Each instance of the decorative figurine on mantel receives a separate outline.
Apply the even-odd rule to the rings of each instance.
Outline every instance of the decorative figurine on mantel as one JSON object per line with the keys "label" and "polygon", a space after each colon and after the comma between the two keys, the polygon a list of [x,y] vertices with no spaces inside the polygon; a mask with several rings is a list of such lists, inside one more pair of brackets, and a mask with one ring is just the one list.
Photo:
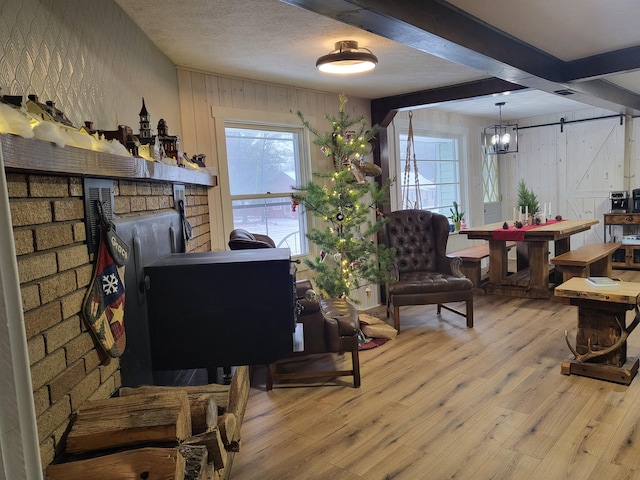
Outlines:
{"label": "decorative figurine on mantel", "polygon": [[134,156],[138,156],[138,148],[140,144],[138,138],[134,135],[131,127],[124,125],[119,125],[117,130],[110,131],[102,130],[99,131],[100,135],[104,137],[107,140],[117,140]]}
{"label": "decorative figurine on mantel", "polygon": [[179,150],[179,138],[168,134],[168,125],[164,119],[160,119],[157,125],[157,135],[153,135],[150,125],[151,117],[147,109],[144,97],[142,99],[142,106],[139,115],[140,120],[139,139],[139,155],[148,160],[155,160],[172,165],[184,166],[183,154]]}
{"label": "decorative figurine on mantel", "polygon": [[54,102],[50,100],[46,101],[44,104],[40,102],[38,96],[34,94],[28,95],[28,100],[26,104],[28,111],[40,117],[45,121],[50,121],[75,129],[75,127],[72,122],[68,119],[62,111],[56,107]]}
{"label": "decorative figurine on mantel", "polygon": [[157,141],[161,143],[163,147],[164,152],[167,157],[173,158],[177,160],[179,165],[182,163],[179,155],[178,154],[178,137],[169,135],[168,131],[169,131],[167,123],[164,119],[160,119],[157,126]]}
{"label": "decorative figurine on mantel", "polygon": [[153,143],[154,139],[151,132],[150,123],[150,116],[147,110],[145,103],[144,96],[142,99],[142,107],[139,113],[140,121],[140,128],[138,137],[141,145],[148,145]]}

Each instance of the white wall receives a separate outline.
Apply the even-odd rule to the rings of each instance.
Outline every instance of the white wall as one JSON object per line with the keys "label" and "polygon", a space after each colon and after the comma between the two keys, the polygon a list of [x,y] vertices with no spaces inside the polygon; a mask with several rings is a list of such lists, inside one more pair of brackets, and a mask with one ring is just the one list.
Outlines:
{"label": "white wall", "polygon": [[[603,221],[603,214],[610,210],[609,191],[628,190],[640,187],[639,164],[635,143],[638,133],[638,123],[631,118],[625,118],[622,126],[618,117],[567,123],[562,128],[558,125],[521,129],[519,133],[519,152],[512,155],[505,155],[500,158],[502,175],[503,215],[506,219],[517,199],[517,185],[521,178],[534,190],[540,202],[552,202],[554,214],[559,214],[566,218],[594,218]],[[607,117],[615,113],[606,110],[591,108],[572,112],[518,120],[519,127],[558,123],[562,117],[567,122]],[[586,243],[603,241],[603,227],[599,224],[587,232],[571,238],[573,247]]]}
{"label": "white wall", "polygon": [[160,52],[113,0],[64,0],[0,1],[0,95],[23,95],[36,94],[42,102],[52,100],[78,128],[86,121],[93,121],[95,129],[116,130],[119,124],[131,126],[135,133],[139,130],[139,114],[143,96],[151,118],[153,130],[162,117],[166,120],[171,134],[180,136],[180,124],[176,69],[166,56]]}
{"label": "white wall", "polygon": [[[301,112],[309,122],[321,132],[328,131],[330,127],[324,117],[327,114],[337,115],[340,105],[338,94],[321,92],[230,77],[214,74],[208,74],[180,68],[178,74],[182,117],[183,145],[186,150],[206,154],[206,165],[220,169],[218,142],[225,142],[220,123],[225,115],[236,115],[240,118],[263,118],[265,113],[277,119],[289,116],[299,125],[299,121],[295,116],[297,111]],[[211,228],[212,249],[225,250],[229,232],[224,229],[225,220],[221,205],[221,188],[213,188],[210,193]],[[353,117],[364,116],[366,122],[370,124],[370,101],[349,96],[345,109]],[[313,171],[330,171],[333,167],[331,160],[323,155],[315,145],[311,145],[310,151]],[[218,178],[219,182],[225,182],[224,178]]]}
{"label": "white wall", "polygon": [[[610,206],[608,196],[610,191],[640,189],[640,162],[636,141],[640,132],[640,123],[629,117],[620,125],[620,117],[564,124],[561,132],[560,125],[537,126],[560,122],[561,117],[567,122],[610,116],[615,112],[594,108],[587,108],[578,111],[516,120],[520,127],[532,127],[519,130],[519,152],[499,156],[503,218],[509,218],[517,200],[517,186],[521,178],[536,193],[540,202],[551,202],[554,212],[566,218],[595,218],[602,221]],[[480,135],[485,126],[492,124],[493,120],[459,115],[428,108],[413,110],[413,121],[444,127],[451,127],[468,132],[467,167],[463,174],[465,178],[465,202],[469,225],[483,224],[483,199],[482,192]],[[586,233],[575,236],[574,247],[589,242],[603,241],[603,226],[599,225]],[[470,241],[452,235],[448,251],[462,249]],[[394,121],[408,121],[408,112],[399,112]]]}

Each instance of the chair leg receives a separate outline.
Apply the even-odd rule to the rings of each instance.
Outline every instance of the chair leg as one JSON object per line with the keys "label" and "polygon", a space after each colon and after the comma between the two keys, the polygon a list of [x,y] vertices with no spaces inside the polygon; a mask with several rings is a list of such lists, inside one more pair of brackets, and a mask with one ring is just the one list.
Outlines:
{"label": "chair leg", "polygon": [[442,304],[437,304],[437,313],[438,315],[441,314],[442,308]]}
{"label": "chair leg", "polygon": [[393,312],[394,327],[399,334],[400,332],[400,310],[399,306],[394,305],[394,314]]}
{"label": "chair leg", "polygon": [[351,352],[352,358],[352,365],[354,381],[354,387],[358,389],[361,385],[360,370],[359,357],[359,353],[358,349]]}
{"label": "chair leg", "polygon": [[276,367],[276,362],[269,364],[267,367],[266,390],[269,391],[273,389],[274,375],[275,377]]}
{"label": "chair leg", "polygon": [[467,327],[469,328],[473,328],[474,322],[473,303],[473,299],[470,299],[466,301],[466,311]]}

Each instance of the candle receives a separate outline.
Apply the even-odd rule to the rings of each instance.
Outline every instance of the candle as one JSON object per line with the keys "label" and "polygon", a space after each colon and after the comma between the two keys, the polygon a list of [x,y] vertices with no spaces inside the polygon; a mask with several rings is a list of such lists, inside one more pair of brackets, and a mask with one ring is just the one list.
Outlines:
{"label": "candle", "polygon": [[514,224],[517,220],[516,213],[516,207],[513,207],[513,218]]}

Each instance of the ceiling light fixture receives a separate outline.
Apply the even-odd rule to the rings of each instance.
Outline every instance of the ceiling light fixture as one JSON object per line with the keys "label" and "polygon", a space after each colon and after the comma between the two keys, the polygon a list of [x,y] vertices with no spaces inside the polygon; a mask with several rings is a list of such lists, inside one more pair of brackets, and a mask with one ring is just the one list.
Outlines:
{"label": "ceiling light fixture", "polygon": [[360,73],[372,70],[376,67],[378,60],[376,56],[368,49],[362,47],[358,48],[358,42],[351,40],[335,42],[334,51],[319,58],[316,63],[316,67],[322,72],[336,74],[349,74]]}
{"label": "ceiling light fixture", "polygon": [[507,102],[499,102],[495,104],[499,109],[499,123],[490,127],[485,127],[483,135],[483,142],[486,154],[499,154],[516,153],[518,150],[518,124],[502,124],[501,108]]}

